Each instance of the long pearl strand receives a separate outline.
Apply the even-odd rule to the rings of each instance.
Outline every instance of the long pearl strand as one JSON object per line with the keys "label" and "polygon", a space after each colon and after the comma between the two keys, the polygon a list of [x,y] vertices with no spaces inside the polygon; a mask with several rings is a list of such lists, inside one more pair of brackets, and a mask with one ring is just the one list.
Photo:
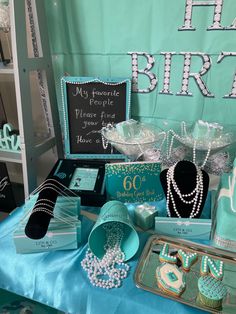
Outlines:
{"label": "long pearl strand", "polygon": [[102,259],[97,258],[91,251],[92,250],[88,249],[84,258],[81,263],[82,268],[87,272],[89,280],[93,286],[95,286],[106,289],[116,288],[120,287],[122,283],[122,279],[124,279],[127,277],[130,266],[124,262],[125,258],[125,254],[122,252],[120,247],[124,232],[121,223],[108,223],[103,226],[105,230],[107,240],[104,246],[105,253]]}
{"label": "long pearl strand", "polygon": [[[167,155],[167,160],[170,159],[172,153],[174,142],[175,139],[187,146],[190,147],[190,141],[189,143],[190,138],[187,134],[186,127],[186,123],[183,121],[182,120],[181,127],[181,135],[178,135],[174,130],[170,129],[167,133],[167,149],[166,147]],[[207,145],[207,148],[206,155],[200,167],[202,169],[204,168],[209,157],[211,152],[212,147],[212,143],[214,143],[214,141],[212,142],[209,138],[209,141]],[[197,164],[196,158],[197,142],[197,141],[192,139],[191,142],[191,143],[193,146],[193,163],[196,164]],[[170,138],[171,136],[171,140]]]}
{"label": "long pearl strand", "polygon": [[190,219],[196,217],[199,212],[202,204],[203,196],[203,177],[202,170],[198,167],[195,164],[196,170],[196,187],[190,192],[186,194],[182,194],[174,178],[175,166],[176,168],[177,163],[176,163],[168,169],[167,174],[167,213],[169,217],[171,217],[170,206],[171,203],[175,213],[176,213],[177,217],[182,218],[177,209],[174,198],[172,190],[172,187],[180,199],[184,204],[193,204],[192,209],[192,210],[189,217]]}

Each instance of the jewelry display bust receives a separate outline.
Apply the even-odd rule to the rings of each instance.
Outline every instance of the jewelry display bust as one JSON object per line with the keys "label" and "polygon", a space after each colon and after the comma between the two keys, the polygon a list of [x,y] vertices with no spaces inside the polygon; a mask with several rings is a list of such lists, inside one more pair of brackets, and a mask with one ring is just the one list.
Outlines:
{"label": "jewelry display bust", "polygon": [[167,203],[167,214],[169,217],[188,218],[200,218],[207,196],[209,184],[209,177],[207,173],[203,170],[198,167],[190,161],[183,160],[178,162],[172,166],[168,169],[163,170],[160,175],[160,180],[166,197]]}
{"label": "jewelry display bust", "polygon": [[32,239],[41,239],[46,235],[50,221],[53,216],[53,211],[58,195],[62,193],[62,184],[55,179],[48,179],[40,186],[39,194],[31,213],[25,228],[25,232],[26,236]]}

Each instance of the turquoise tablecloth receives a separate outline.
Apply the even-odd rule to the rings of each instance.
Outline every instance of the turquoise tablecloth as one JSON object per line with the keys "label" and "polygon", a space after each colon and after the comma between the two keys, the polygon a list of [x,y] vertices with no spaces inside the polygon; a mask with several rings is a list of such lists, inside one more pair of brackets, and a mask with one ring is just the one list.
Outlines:
{"label": "turquoise tablecloth", "polygon": [[147,239],[147,235],[140,233],[140,241],[141,243],[139,251],[134,258],[130,261],[131,271],[127,279],[125,279],[121,288],[109,290],[93,287],[88,280],[85,272],[81,269],[80,262],[84,257],[87,247],[87,237],[94,222],[83,216],[82,221],[83,239],[82,244],[78,250],[68,251],[58,251],[54,252],[22,255],[16,254],[12,234],[22,214],[22,208],[18,208],[15,212],[0,224],[0,287],[15,293],[45,304],[68,313],[85,314],[128,314],[132,313],[139,314],[153,314],[164,313],[193,314],[202,313],[202,311],[182,304],[150,293],[137,288],[133,280],[133,276],[136,266],[138,258]]}

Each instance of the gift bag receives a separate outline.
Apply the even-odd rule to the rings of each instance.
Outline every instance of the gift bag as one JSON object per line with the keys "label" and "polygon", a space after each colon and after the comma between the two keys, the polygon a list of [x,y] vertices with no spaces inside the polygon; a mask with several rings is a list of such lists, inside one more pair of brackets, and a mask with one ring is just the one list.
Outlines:
{"label": "gift bag", "polygon": [[235,158],[233,169],[231,174],[224,174],[221,178],[219,193],[215,209],[215,222],[213,238],[214,245],[221,248],[232,251],[236,251],[236,160]]}

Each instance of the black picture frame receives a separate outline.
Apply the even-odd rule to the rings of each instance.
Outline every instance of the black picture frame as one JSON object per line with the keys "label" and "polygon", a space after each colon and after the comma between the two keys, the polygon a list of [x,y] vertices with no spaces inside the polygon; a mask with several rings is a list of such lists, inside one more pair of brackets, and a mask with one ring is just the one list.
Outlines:
{"label": "black picture frame", "polygon": [[103,159],[113,159],[122,158],[120,153],[112,149],[110,145],[105,145],[101,133],[101,128],[109,124],[115,124],[130,118],[130,103],[131,83],[129,78],[107,78],[85,77],[65,77],[61,78],[62,90],[63,113],[64,119],[64,136],[65,154],[66,158]]}

